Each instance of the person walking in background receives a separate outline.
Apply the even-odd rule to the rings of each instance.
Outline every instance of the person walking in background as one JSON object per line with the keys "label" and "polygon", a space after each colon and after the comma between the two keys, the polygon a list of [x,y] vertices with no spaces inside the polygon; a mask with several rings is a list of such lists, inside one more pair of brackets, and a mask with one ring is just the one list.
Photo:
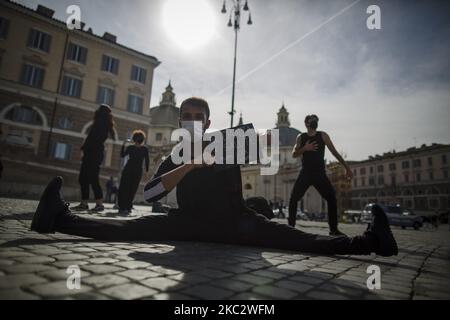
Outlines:
{"label": "person walking in background", "polygon": [[104,210],[103,199],[103,193],[99,181],[100,166],[104,158],[104,142],[109,136],[114,140],[114,122],[110,107],[103,103],[95,112],[93,124],[81,148],[82,152],[82,159],[79,177],[79,182],[81,189],[81,203],[77,206],[70,208],[75,211],[82,211],[89,210],[88,202],[89,198],[89,188],[92,187],[94,193],[96,205],[91,211],[94,212],[100,212]]}
{"label": "person walking in background", "polygon": [[[117,196],[117,189],[114,177],[112,175],[108,181],[107,180],[106,187],[106,194],[105,201],[109,203],[114,203]],[[114,201],[113,199],[114,196]]]}
{"label": "person walking in background", "polygon": [[142,177],[143,169],[143,163],[145,160],[145,168],[147,173],[149,169],[149,152],[147,147],[143,144],[145,140],[145,133],[141,130],[135,130],[132,135],[132,140],[134,144],[125,148],[125,141],[122,146],[121,153],[121,157],[130,156],[122,172],[118,195],[118,200],[119,214],[127,214],[131,213],[134,198]]}

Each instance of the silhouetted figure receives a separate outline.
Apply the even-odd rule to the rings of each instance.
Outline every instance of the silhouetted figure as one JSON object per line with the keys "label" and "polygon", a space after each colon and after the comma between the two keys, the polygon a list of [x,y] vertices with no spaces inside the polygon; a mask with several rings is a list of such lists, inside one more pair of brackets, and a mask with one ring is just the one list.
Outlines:
{"label": "silhouetted figure", "polygon": [[125,141],[122,146],[121,153],[121,157],[130,156],[122,172],[118,195],[118,200],[119,214],[128,214],[131,212],[134,198],[142,177],[143,163],[145,160],[145,168],[147,173],[149,169],[149,152],[147,147],[143,145],[145,138],[145,133],[140,130],[135,130],[132,135],[132,141],[135,143],[125,148]]}
{"label": "silhouetted figure", "polygon": [[[106,186],[106,194],[105,201],[109,203],[114,203],[117,196],[117,192],[118,190],[115,182],[114,177],[111,176],[109,180],[107,181]],[[114,201],[113,199],[114,197]]]}
{"label": "silhouetted figure", "polygon": [[307,129],[307,133],[299,134],[295,145],[292,152],[293,158],[302,157],[302,168],[296,181],[290,197],[288,224],[295,227],[298,201],[302,199],[305,193],[310,186],[314,186],[319,193],[328,202],[328,220],[330,231],[330,235],[344,235],[338,230],[337,207],[336,193],[326,174],[324,157],[326,145],[330,151],[346,169],[346,175],[348,179],[352,179],[353,175],[345,161],[336,150],[328,134],[320,131],[316,131],[319,118],[315,115],[308,115],[305,119],[305,125]]}
{"label": "silhouetted figure", "polygon": [[81,148],[83,154],[79,177],[79,182],[81,189],[81,204],[70,209],[77,211],[89,210],[88,204],[90,187],[92,187],[95,196],[96,206],[90,211],[97,212],[104,211],[103,200],[103,193],[99,181],[100,166],[104,158],[104,143],[109,136],[114,139],[114,123],[111,109],[108,105],[102,104],[95,113],[93,124]]}

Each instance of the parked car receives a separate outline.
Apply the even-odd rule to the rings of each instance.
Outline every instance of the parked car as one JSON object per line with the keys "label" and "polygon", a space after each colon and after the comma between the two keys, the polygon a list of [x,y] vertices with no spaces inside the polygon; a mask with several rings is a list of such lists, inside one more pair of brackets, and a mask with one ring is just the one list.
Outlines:
{"label": "parked car", "polygon": [[[402,207],[393,205],[379,205],[383,208],[387,215],[390,225],[399,226],[403,228],[410,227],[414,228],[416,230],[420,229],[423,225],[423,220],[421,216],[416,215],[411,211],[404,210]],[[372,210],[373,203],[366,205],[363,210],[361,216],[361,220],[364,222],[371,222],[372,218],[371,210]]]}

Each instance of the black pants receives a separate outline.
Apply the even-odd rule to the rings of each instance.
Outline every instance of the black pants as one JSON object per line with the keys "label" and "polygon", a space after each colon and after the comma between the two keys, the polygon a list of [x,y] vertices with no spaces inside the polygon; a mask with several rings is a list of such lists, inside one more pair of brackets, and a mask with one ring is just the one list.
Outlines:
{"label": "black pants", "polygon": [[284,224],[274,222],[259,214],[246,213],[228,223],[194,219],[175,209],[167,215],[153,215],[129,220],[99,219],[62,215],[57,224],[56,231],[67,234],[87,237],[100,240],[111,241],[189,241],[212,242],[263,247],[322,254],[369,254],[374,251],[376,244],[376,239],[370,234],[350,238],[345,236],[339,237],[333,237],[309,234]]}
{"label": "black pants", "polygon": [[82,200],[89,200],[89,189],[91,185],[94,193],[94,195],[96,200],[103,199],[103,194],[102,189],[99,182],[99,178],[100,166],[102,162],[104,157],[103,153],[94,153],[92,154],[84,154],[81,165],[79,176],[79,183],[81,188],[81,192]]}
{"label": "black pants", "polygon": [[133,205],[133,201],[141,180],[142,176],[142,169],[125,166],[121,177],[118,195],[118,203],[119,209],[126,210],[131,210]]}
{"label": "black pants", "polygon": [[298,201],[302,199],[305,193],[310,186],[314,186],[323,198],[326,199],[328,206],[328,222],[330,230],[333,231],[337,229],[338,222],[337,219],[337,204],[335,191],[325,172],[326,171],[318,172],[313,172],[301,170],[301,171],[296,181],[290,197],[289,208],[289,224],[294,227],[295,225]]}

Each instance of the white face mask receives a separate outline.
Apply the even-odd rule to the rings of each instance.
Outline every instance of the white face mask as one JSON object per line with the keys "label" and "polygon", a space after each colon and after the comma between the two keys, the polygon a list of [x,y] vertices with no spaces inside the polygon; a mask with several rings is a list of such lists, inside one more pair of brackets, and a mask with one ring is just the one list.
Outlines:
{"label": "white face mask", "polygon": [[181,121],[181,127],[185,129],[190,133],[192,141],[201,140],[203,136],[203,122],[201,121]]}

